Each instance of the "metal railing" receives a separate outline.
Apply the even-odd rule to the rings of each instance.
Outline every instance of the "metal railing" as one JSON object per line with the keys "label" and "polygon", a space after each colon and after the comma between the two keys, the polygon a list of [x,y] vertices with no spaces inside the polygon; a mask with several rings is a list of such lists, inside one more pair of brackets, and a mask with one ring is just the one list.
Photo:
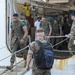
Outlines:
{"label": "metal railing", "polygon": [[[52,46],[53,47],[57,46],[62,43],[69,39],[70,38],[68,38],[65,36],[46,36],[46,38],[65,38],[65,39]],[[59,50],[54,50],[52,51],[61,52],[67,52],[65,53],[71,52],[75,52],[75,51],[67,51],[63,50],[65,51]]]}
{"label": "metal railing", "polygon": [[[17,58],[16,57],[17,53],[18,53],[24,50],[29,47],[29,45],[25,47],[13,53],[11,53],[13,54],[8,56],[0,60],[0,62],[1,62],[10,57],[13,55],[16,55],[15,56],[15,60],[16,72],[15,70],[16,75],[17,75]],[[7,71],[9,70],[4,70],[0,75],[4,75],[3,74],[8,71],[9,72],[10,72],[14,69],[10,69],[12,70]],[[31,42],[31,38],[32,37],[28,36],[29,40],[29,44]]]}
{"label": "metal railing", "polygon": [[64,38],[65,37],[66,39],[66,36],[46,36],[46,38]]}
{"label": "metal railing", "polygon": [[0,50],[4,49],[5,48],[7,47],[5,46],[3,47],[1,47]]}
{"label": "metal railing", "polygon": [[[17,72],[17,63],[16,54],[24,50],[29,47],[29,45],[24,48],[17,51],[13,53],[12,54],[12,55],[10,55],[0,60],[0,62],[10,57],[10,56],[15,55],[15,60],[16,72],[15,70],[16,75],[18,75]],[[48,38],[55,38],[53,37],[57,38],[66,37],[64,36],[45,36]],[[53,46],[53,47],[69,39],[67,38],[63,40],[57,44]],[[31,41],[31,37],[29,36],[28,35],[29,39],[29,44]],[[19,75],[22,75],[26,73],[28,71],[24,70],[26,71]],[[75,52],[75,51],[63,51],[64,52]],[[54,51],[61,52],[63,52],[59,50],[54,50]],[[7,72],[10,72],[14,69],[12,69]],[[2,75],[6,72],[4,72],[0,74],[1,75]]]}

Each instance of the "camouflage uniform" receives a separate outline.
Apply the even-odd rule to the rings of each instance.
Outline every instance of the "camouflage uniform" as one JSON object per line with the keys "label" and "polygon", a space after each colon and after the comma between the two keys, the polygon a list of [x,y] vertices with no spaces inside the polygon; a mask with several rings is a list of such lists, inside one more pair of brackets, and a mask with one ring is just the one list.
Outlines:
{"label": "camouflage uniform", "polygon": [[[70,33],[71,34],[73,35],[72,39],[71,37],[68,44],[68,48],[70,51],[75,51],[75,46],[74,42],[75,38],[75,21],[73,21],[73,22]],[[72,53],[73,52],[71,52],[71,53]]]}
{"label": "camouflage uniform", "polygon": [[[60,28],[61,26],[57,24],[58,25],[53,24],[52,27],[52,36],[60,36]],[[51,42],[52,44],[53,45],[54,45],[60,42],[60,39],[58,38],[52,38]],[[56,46],[56,48],[57,48],[57,47]]]}
{"label": "camouflage uniform", "polygon": [[[29,49],[28,54],[32,54],[33,56],[33,60],[32,71],[32,75],[51,75],[50,70],[48,70],[38,69],[36,63],[35,64],[34,53],[33,54],[34,50],[36,51],[40,49],[40,48],[39,44],[34,41],[34,43],[33,41],[30,45],[30,51]],[[40,40],[41,42],[45,44],[46,43],[48,42],[45,40]]]}
{"label": "camouflage uniform", "polygon": [[27,19],[21,19],[22,22],[26,25],[27,25],[27,28],[29,31],[30,25]]}
{"label": "camouflage uniform", "polygon": [[50,28],[51,26],[50,22],[41,22],[40,27],[43,28],[46,36],[49,36]]}
{"label": "camouflage uniform", "polygon": [[[20,49],[24,48],[26,46],[27,36],[24,41],[25,43],[24,44],[20,44],[20,40],[23,38],[24,34],[23,29],[26,28],[27,28],[25,24],[20,21],[16,22],[18,23],[13,22],[11,26],[11,27],[13,34],[12,40],[11,51],[13,53]],[[20,54],[21,53],[23,56],[25,60],[27,55],[27,50],[25,50],[23,51],[17,54]],[[13,63],[14,63],[15,59],[15,55],[12,55],[10,62]]]}

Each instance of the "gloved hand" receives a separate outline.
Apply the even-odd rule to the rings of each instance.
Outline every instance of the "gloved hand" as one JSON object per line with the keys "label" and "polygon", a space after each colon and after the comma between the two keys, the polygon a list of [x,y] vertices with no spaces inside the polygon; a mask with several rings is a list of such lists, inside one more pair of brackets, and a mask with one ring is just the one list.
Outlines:
{"label": "gloved hand", "polygon": [[73,36],[72,34],[67,34],[69,35],[65,35],[65,37],[70,38],[74,37]]}

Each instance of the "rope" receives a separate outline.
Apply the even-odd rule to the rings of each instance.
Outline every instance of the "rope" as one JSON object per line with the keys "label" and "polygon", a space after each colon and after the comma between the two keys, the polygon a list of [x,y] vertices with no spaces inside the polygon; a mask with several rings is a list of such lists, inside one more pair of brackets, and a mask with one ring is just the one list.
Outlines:
{"label": "rope", "polygon": [[64,38],[66,36],[46,36],[46,38]]}
{"label": "rope", "polygon": [[[29,45],[25,47],[26,48],[20,49],[20,50],[13,53],[12,55],[18,53],[29,47]],[[53,46],[53,47],[58,45],[63,42],[67,40],[69,38],[66,38],[66,39],[60,42]],[[55,50],[53,51],[62,52],[75,52],[75,51],[63,51],[59,50]],[[0,60],[0,62],[6,59],[11,56],[11,55],[8,56]],[[13,69],[9,71],[7,70],[6,70],[1,74],[0,75],[2,75],[8,71],[9,72],[13,70]],[[25,70],[21,75],[25,74],[27,71]],[[57,57],[58,57],[58,56],[57,55]]]}
{"label": "rope", "polygon": [[[52,46],[53,47],[57,46],[58,45],[67,40],[69,39],[67,38],[58,43]],[[75,52],[75,51],[67,51],[63,50],[65,51],[59,50],[54,50],[52,51],[61,52],[67,52],[65,53],[71,52]]]}
{"label": "rope", "polygon": [[1,50],[5,48],[7,47],[5,46],[1,48],[0,49]]}
{"label": "rope", "polygon": [[68,56],[62,56],[64,57],[58,56],[54,56],[56,60],[57,59],[66,59],[72,56],[70,55]]}
{"label": "rope", "polygon": [[[13,53],[12,54],[12,55],[10,55],[0,60],[0,63],[2,61],[15,54],[20,52],[29,47],[29,45],[21,49],[20,50]],[[66,38],[66,39],[60,42],[53,46],[51,47],[54,47],[67,40],[69,38]],[[75,52],[75,51],[64,51],[65,52]],[[61,52],[62,52],[62,51],[56,50],[53,51]]]}
{"label": "rope", "polygon": [[[20,50],[13,53],[11,54],[13,55],[20,52],[29,47],[29,45],[21,49]],[[69,39],[67,38],[64,40],[63,40],[60,42],[52,46],[53,47],[57,46],[58,45],[67,40]],[[51,36],[47,38],[51,38],[56,37],[57,38],[64,37],[66,36]],[[53,51],[62,52],[75,52],[75,51],[63,51],[59,50],[55,50]],[[10,55],[0,60],[0,62],[6,59],[12,55]],[[0,48],[1,49],[5,48],[6,47],[1,47],[3,48]],[[13,70],[12,68],[11,72]],[[26,72],[27,71],[23,72],[26,73]],[[6,69],[5,71],[7,71]],[[10,71],[9,70],[9,72],[10,72]],[[5,72],[4,71],[4,73],[5,73]],[[1,73],[1,75],[2,75],[2,74]]]}
{"label": "rope", "polygon": [[[13,53],[12,54],[12,55],[10,55],[0,60],[0,63],[2,61],[15,54],[20,52],[29,47],[29,45]],[[30,38],[30,34],[28,37]],[[31,38],[29,41],[30,43]],[[4,48],[4,47],[3,46],[3,48]],[[2,49],[2,48],[1,47],[1,49]]]}
{"label": "rope", "polygon": [[62,43],[67,40],[69,39],[67,38],[58,43],[52,46],[53,47],[54,47]]}
{"label": "rope", "polygon": [[2,75],[8,71],[6,68],[0,75]]}
{"label": "rope", "polygon": [[[45,37],[48,38],[61,38],[62,37],[62,38],[66,36],[47,36]],[[52,46],[53,47],[54,47],[60,44],[69,39],[70,38],[67,38],[58,43]]]}
{"label": "rope", "polygon": [[[2,61],[15,54],[20,52],[29,47],[29,45],[21,49],[20,50],[13,53],[12,54],[12,55],[10,55],[0,60],[0,63]],[[67,40],[69,39],[67,38],[64,40],[63,40],[60,42],[52,46],[53,47],[57,46],[58,45]],[[75,52],[75,51],[63,51],[59,50],[55,50],[53,51],[62,52]],[[66,37],[64,36],[56,36],[59,37]],[[53,36],[52,35],[52,37],[53,37]]]}
{"label": "rope", "polygon": [[[62,37],[62,38],[66,36],[47,36],[45,37],[48,38],[61,38]],[[54,47],[62,43],[67,40],[69,39],[67,38],[58,43],[52,46],[53,47]]]}
{"label": "rope", "polygon": [[8,56],[0,60],[0,62],[10,57],[11,55]]}
{"label": "rope", "polygon": [[68,51],[62,50],[64,51],[60,50],[54,50],[52,51],[61,52],[65,52],[63,53],[67,52],[65,53],[71,52],[69,53],[74,52],[75,52],[75,51]]}
{"label": "rope", "polygon": [[0,60],[0,62],[6,59],[15,54],[20,52],[29,47],[29,45],[21,49],[20,50],[13,53],[11,54],[13,55],[10,55]]}
{"label": "rope", "polygon": [[[13,71],[14,68],[15,68],[16,64],[13,66],[15,67],[10,70],[6,69],[0,74],[0,75],[4,75],[3,74],[8,72]],[[17,65],[23,61],[22,59],[21,61],[17,63]]]}

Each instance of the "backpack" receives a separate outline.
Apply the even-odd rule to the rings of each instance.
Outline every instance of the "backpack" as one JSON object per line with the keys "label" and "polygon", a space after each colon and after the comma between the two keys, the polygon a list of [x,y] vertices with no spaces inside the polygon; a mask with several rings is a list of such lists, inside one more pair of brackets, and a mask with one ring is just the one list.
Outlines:
{"label": "backpack", "polygon": [[40,49],[36,52],[34,52],[34,57],[36,65],[38,69],[51,69],[53,65],[54,61],[54,56],[53,49],[50,43],[48,42],[45,44],[41,43],[38,39],[36,42],[40,45]]}

